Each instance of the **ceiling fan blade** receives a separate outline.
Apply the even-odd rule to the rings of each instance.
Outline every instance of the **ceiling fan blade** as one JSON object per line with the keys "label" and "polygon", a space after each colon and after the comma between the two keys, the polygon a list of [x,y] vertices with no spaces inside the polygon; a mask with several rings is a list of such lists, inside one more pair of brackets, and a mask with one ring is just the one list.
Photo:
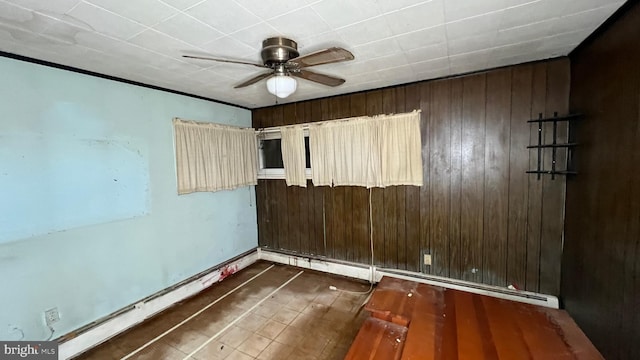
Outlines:
{"label": "ceiling fan blade", "polygon": [[319,65],[332,63],[344,61],[353,60],[354,58],[353,54],[347,50],[337,47],[333,47],[326,49],[322,50],[312,53],[298,57],[293,59],[288,62],[294,64],[299,68],[301,68]]}
{"label": "ceiling fan blade", "polygon": [[194,59],[205,60],[220,62],[237,64],[254,66],[262,68],[268,68],[270,67],[264,65],[236,60],[223,59],[219,58],[205,57],[200,56],[182,55],[182,57]]}
{"label": "ceiling fan blade", "polygon": [[315,82],[334,87],[342,84],[346,81],[343,79],[327,75],[321,74],[307,70],[300,70],[298,71],[291,71],[290,73],[291,75]]}
{"label": "ceiling fan blade", "polygon": [[236,88],[240,88],[248,86],[253,84],[259,81],[270,77],[274,75],[274,71],[268,71],[270,72],[263,73],[254,77],[235,86],[233,87]]}

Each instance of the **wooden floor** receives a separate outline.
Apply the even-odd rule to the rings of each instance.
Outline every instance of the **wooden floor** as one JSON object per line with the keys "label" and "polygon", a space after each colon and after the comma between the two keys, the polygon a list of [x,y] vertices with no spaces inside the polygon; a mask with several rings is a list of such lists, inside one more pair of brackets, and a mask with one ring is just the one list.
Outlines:
{"label": "wooden floor", "polygon": [[[299,273],[300,269],[287,266],[275,265],[261,275],[221,300],[223,296],[236,287],[272,265],[265,262],[258,262],[186,301],[171,308],[100,346],[81,355],[76,359],[168,359],[187,360],[252,359],[343,359],[364,320],[369,315],[360,308],[368,296],[328,289],[331,284],[342,290],[366,292],[369,288],[368,284],[307,270],[279,290],[276,290]],[[200,314],[163,336],[165,332],[217,300],[219,301]]]}
{"label": "wooden floor", "polygon": [[377,287],[365,308],[371,313],[371,318],[366,319],[347,356],[347,360],[437,359],[503,359],[507,360],[522,359],[586,359],[601,360],[602,357],[589,340],[565,311],[537,306],[403,280],[384,277]]}

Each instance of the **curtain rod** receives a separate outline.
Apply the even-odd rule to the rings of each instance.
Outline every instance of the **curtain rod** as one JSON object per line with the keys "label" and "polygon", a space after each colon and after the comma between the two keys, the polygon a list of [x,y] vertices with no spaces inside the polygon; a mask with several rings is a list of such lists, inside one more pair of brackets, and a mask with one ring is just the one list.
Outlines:
{"label": "curtain rod", "polygon": [[[404,113],[400,113],[394,114],[395,113],[387,114],[382,114],[371,116],[361,116],[328,120],[316,122],[298,124],[284,125],[269,127],[260,128],[255,131],[259,133],[276,131],[278,129],[289,127],[301,126],[303,130],[308,130],[311,124],[316,125],[331,124],[329,123],[352,121],[358,119],[375,119],[383,117],[387,117],[400,116],[412,114],[416,113],[420,114],[422,109],[416,109],[409,112]],[[274,130],[268,130],[272,128]]]}
{"label": "curtain rod", "polygon": [[173,117],[173,124],[180,123],[185,125],[198,126],[203,126],[215,128],[221,128],[233,130],[256,130],[251,127],[243,127],[232,125],[216,123],[182,119],[178,117]]}

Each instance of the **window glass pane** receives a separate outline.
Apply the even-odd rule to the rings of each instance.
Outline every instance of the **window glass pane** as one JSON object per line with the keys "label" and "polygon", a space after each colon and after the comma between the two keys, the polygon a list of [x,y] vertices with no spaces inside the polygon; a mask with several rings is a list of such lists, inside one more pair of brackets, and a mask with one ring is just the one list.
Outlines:
{"label": "window glass pane", "polygon": [[309,138],[308,136],[304,138],[305,144],[305,166],[308,170],[309,169],[311,168],[310,161],[310,153],[309,142]]}
{"label": "window glass pane", "polygon": [[[261,149],[263,156],[264,164],[263,162],[263,167],[267,169],[283,169],[284,167],[282,158],[281,145],[281,139],[270,139],[268,140],[261,140]],[[307,135],[304,139],[305,143],[305,164],[306,168],[311,169],[310,161],[309,138]]]}
{"label": "window glass pane", "polygon": [[271,169],[280,169],[284,168],[283,163],[281,149],[281,139],[273,139],[271,140],[262,140],[261,145],[263,154],[264,164],[264,168]]}

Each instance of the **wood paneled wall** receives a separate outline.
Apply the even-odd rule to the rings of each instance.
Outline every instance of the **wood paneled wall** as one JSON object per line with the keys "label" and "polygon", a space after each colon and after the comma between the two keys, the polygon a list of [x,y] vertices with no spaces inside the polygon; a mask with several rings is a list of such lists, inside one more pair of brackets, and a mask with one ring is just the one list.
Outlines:
{"label": "wood paneled wall", "polygon": [[[435,275],[501,286],[515,284],[523,289],[558,295],[559,289],[565,179],[552,180],[545,175],[540,181],[524,172],[536,164],[536,151],[527,151],[526,146],[537,141],[537,127],[527,124],[528,119],[568,112],[570,75],[568,59],[557,59],[494,70],[462,77],[419,83],[253,110],[253,125],[258,128],[359,116],[406,112],[420,108],[423,152],[424,187],[400,186],[369,190],[358,187],[313,187],[310,181],[307,188],[287,187],[284,180],[260,180],[257,188],[259,244],[264,247],[362,263],[370,263],[369,237],[372,230],[375,264],[386,267],[426,272]],[[422,268],[422,252],[432,253],[432,266]],[[550,127],[544,133],[549,141]]]}
{"label": "wood paneled wall", "polygon": [[585,119],[577,124],[576,138],[580,145],[577,149],[575,158],[579,175],[567,183],[567,211],[565,249],[562,268],[562,299],[566,308],[607,359],[640,359],[640,66],[640,5],[637,1],[628,3],[621,16],[591,42],[572,55],[571,106],[585,114]]}

